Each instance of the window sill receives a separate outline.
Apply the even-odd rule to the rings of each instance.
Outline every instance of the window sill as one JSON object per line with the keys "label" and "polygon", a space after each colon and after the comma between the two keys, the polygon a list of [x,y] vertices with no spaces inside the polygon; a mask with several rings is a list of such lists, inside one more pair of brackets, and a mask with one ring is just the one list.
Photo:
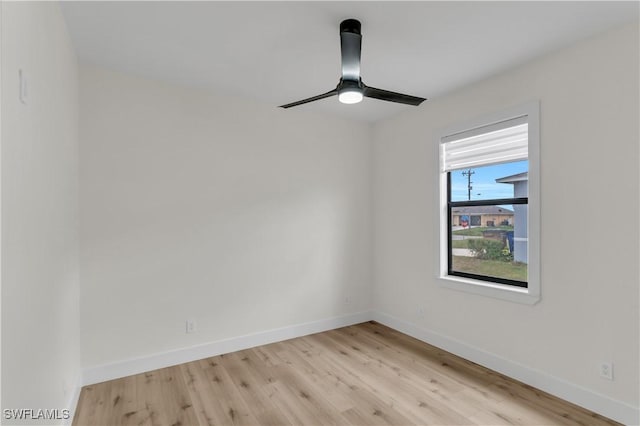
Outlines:
{"label": "window sill", "polygon": [[531,288],[520,288],[512,286],[455,276],[446,275],[440,276],[438,280],[440,287],[442,287],[474,294],[519,303],[531,305],[537,303],[540,299],[539,295],[532,293]]}

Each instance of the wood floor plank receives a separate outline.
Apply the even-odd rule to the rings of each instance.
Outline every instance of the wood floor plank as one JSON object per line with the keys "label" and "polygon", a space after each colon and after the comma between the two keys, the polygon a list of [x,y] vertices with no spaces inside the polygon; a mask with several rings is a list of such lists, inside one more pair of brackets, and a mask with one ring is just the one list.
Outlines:
{"label": "wood floor plank", "polygon": [[[136,382],[137,390],[138,406],[141,411],[141,420],[144,424],[177,426],[197,424],[198,420],[193,409],[191,399],[179,368],[166,368],[139,375]],[[116,424],[123,424],[122,418],[114,417]]]}
{"label": "wood floor plank", "polygon": [[[351,370],[355,372],[372,388],[376,389],[402,411],[405,416],[415,423],[464,425],[471,424],[469,420],[460,414],[453,405],[445,405],[433,397],[430,392],[419,385],[424,381],[410,380],[404,380],[403,376],[395,370],[371,357],[367,356],[359,347],[344,339],[335,332],[331,331],[317,337],[324,340],[326,344],[336,346],[341,357],[350,358],[349,362]],[[339,362],[339,358],[335,357],[336,362]],[[333,353],[328,356],[335,356]]]}
{"label": "wood floor plank", "polygon": [[230,425],[421,425],[580,425],[584,426],[617,425],[617,423],[478,365],[374,322],[352,326],[209,358],[84,387],[81,393],[72,425],[165,425],[169,426]]}
{"label": "wood floor plank", "polygon": [[325,351],[316,347],[307,338],[293,340],[290,344],[297,347],[311,358],[309,362],[318,369],[324,371],[326,382],[353,401],[354,407],[342,413],[355,424],[387,424],[404,425],[411,424],[410,420],[394,408],[394,402],[385,401],[375,389],[370,389],[367,384],[358,379],[345,365],[338,364],[325,355]]}
{"label": "wood floor plank", "polygon": [[76,413],[73,424],[75,425],[94,424],[100,424],[106,419],[111,419],[110,414],[108,411],[111,388],[113,381],[84,387],[81,392]]}
{"label": "wood floor plank", "polygon": [[222,417],[219,424],[238,425],[244,425],[259,424],[252,411],[247,405],[243,399],[229,374],[222,364],[224,357],[229,355],[222,355],[219,357],[209,358],[207,362],[200,362],[200,368],[210,382],[211,390],[212,391],[211,398],[217,401],[220,405],[220,409]]}
{"label": "wood floor plank", "polygon": [[505,377],[503,377],[489,388],[497,388],[505,392],[506,397],[503,405],[518,406],[524,409],[529,410],[543,411],[552,414],[557,420],[556,424],[569,424],[590,425],[597,421],[599,416],[596,414],[583,409],[530,386],[517,382]]}
{"label": "wood floor plank", "polygon": [[338,389],[326,379],[325,375],[314,366],[310,361],[311,355],[307,352],[306,354],[290,343],[284,341],[283,345],[285,346],[283,354],[288,364],[292,366],[301,373],[301,378],[311,387],[317,389],[324,397],[337,411],[342,412],[350,409],[354,407],[354,401],[347,395]]}
{"label": "wood floor plank", "polygon": [[248,368],[251,361],[251,351],[243,351],[230,354],[220,360],[247,406],[251,408],[253,414],[258,422],[263,425],[284,425],[291,424],[286,416],[277,405],[275,405],[264,388],[269,383],[264,383],[255,376],[252,368]]}
{"label": "wood floor plank", "polygon": [[[275,352],[271,353],[275,345],[269,345],[269,348],[263,348],[264,352],[257,352],[253,350],[247,351],[244,356],[250,361],[246,363],[246,367],[253,375],[257,382],[261,384],[261,388],[271,402],[286,418],[288,423],[296,425],[302,424],[307,415],[296,403],[292,403],[287,392],[283,392],[282,388],[278,387],[276,383],[283,378],[278,376],[278,371],[274,368],[282,364],[281,359],[274,362],[270,361],[276,359]],[[264,360],[265,355],[270,358]]]}
{"label": "wood floor plank", "polygon": [[429,366],[436,368],[441,372],[454,379],[458,380],[466,386],[472,385],[484,388],[503,376],[497,372],[484,368],[472,362],[456,356],[450,353],[425,343],[377,323],[364,323],[362,328],[371,330],[373,337],[381,341],[386,342],[396,351],[402,350],[417,356],[426,355],[424,362]]}
{"label": "wood floor plank", "polygon": [[[500,410],[496,413],[491,407],[520,406],[522,411],[530,410],[529,404],[533,404],[539,412],[548,412],[547,422],[542,424],[568,424],[574,424],[587,425],[596,424],[604,418],[539,390],[511,379],[501,374],[483,367],[396,331],[374,322],[362,324],[362,329],[371,332],[370,336],[383,342],[388,341],[394,342],[391,346],[396,352],[401,347],[405,348],[414,353],[428,350],[436,360],[440,362],[443,373],[465,385],[464,394],[475,393],[498,403],[489,405],[487,401],[469,400],[462,406],[466,408],[474,404],[480,412],[493,414],[483,418],[500,418]],[[538,423],[543,419],[531,413],[524,417],[530,422],[534,417]],[[519,424],[517,417],[513,417],[515,424]],[[507,403],[501,404],[500,402],[509,399]],[[550,418],[554,419],[552,423],[548,423]],[[571,411],[568,407],[577,408]],[[483,416],[478,413],[477,419]]]}
{"label": "wood floor plank", "polygon": [[130,376],[118,381],[112,381],[111,396],[113,403],[113,416],[118,419],[119,424],[126,425],[137,425],[142,421],[143,417],[140,412],[140,405],[137,390],[136,376]]}
{"label": "wood floor plank", "polygon": [[367,353],[380,363],[387,365],[405,380],[414,381],[415,376],[424,379],[415,383],[422,383],[422,389],[427,392],[433,397],[440,400],[446,404],[451,404],[452,400],[458,401],[462,400],[463,404],[455,404],[456,410],[465,416],[469,417],[479,410],[484,410],[486,406],[499,402],[505,398],[504,392],[496,390],[491,390],[487,387],[479,388],[466,379],[464,384],[434,366],[430,366],[427,359],[433,352],[425,352],[421,354],[415,354],[405,350],[399,345],[392,346],[383,341],[376,340],[373,335],[359,327],[346,327],[336,331],[351,339],[355,338],[363,353]]}
{"label": "wood floor plank", "polygon": [[458,382],[443,374],[439,369],[434,366],[429,366],[426,359],[427,355],[415,355],[397,348],[393,349],[391,345],[381,344],[366,333],[361,333],[350,328],[336,330],[336,334],[343,336],[343,340],[356,338],[358,342],[357,348],[364,354],[373,360],[386,366],[405,379],[413,380],[414,377],[418,376],[425,379],[415,383],[422,385],[424,389],[432,393],[446,399],[446,395],[452,395],[466,388],[466,386]]}
{"label": "wood floor plank", "polygon": [[222,416],[223,410],[217,399],[215,399],[214,394],[208,379],[200,367],[200,363],[208,361],[203,359],[202,361],[183,364],[178,367],[185,378],[185,383],[188,391],[191,397],[191,402],[198,420],[198,424],[212,426],[218,424],[225,424],[226,418]]}

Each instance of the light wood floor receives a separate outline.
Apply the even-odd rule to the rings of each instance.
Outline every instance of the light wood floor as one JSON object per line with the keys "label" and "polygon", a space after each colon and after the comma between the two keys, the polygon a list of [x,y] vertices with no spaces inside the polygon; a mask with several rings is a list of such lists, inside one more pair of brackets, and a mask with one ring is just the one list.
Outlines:
{"label": "light wood floor", "polygon": [[494,425],[613,425],[612,421],[376,323],[371,322],[215,357],[89,386],[83,388],[73,425],[220,425],[243,424],[283,425],[466,425],[471,424]]}

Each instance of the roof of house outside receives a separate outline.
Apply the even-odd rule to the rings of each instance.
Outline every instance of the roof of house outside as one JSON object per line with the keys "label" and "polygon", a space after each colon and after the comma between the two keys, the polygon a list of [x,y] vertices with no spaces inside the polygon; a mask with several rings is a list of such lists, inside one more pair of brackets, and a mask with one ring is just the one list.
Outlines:
{"label": "roof of house outside", "polygon": [[512,215],[514,214],[513,210],[498,206],[471,206],[469,207],[456,207],[451,210],[454,215]]}
{"label": "roof of house outside", "polygon": [[496,179],[495,181],[498,183],[512,183],[522,181],[527,181],[528,179],[528,172],[524,172],[522,173],[516,174]]}

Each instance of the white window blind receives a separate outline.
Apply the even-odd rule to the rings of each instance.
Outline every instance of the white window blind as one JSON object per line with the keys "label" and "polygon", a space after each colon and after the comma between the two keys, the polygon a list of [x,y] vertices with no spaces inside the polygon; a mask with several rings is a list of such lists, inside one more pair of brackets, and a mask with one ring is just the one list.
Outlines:
{"label": "white window blind", "polygon": [[522,160],[528,159],[528,116],[523,116],[512,119],[473,129],[444,137],[441,141],[442,145],[441,166],[443,172],[500,163]]}

